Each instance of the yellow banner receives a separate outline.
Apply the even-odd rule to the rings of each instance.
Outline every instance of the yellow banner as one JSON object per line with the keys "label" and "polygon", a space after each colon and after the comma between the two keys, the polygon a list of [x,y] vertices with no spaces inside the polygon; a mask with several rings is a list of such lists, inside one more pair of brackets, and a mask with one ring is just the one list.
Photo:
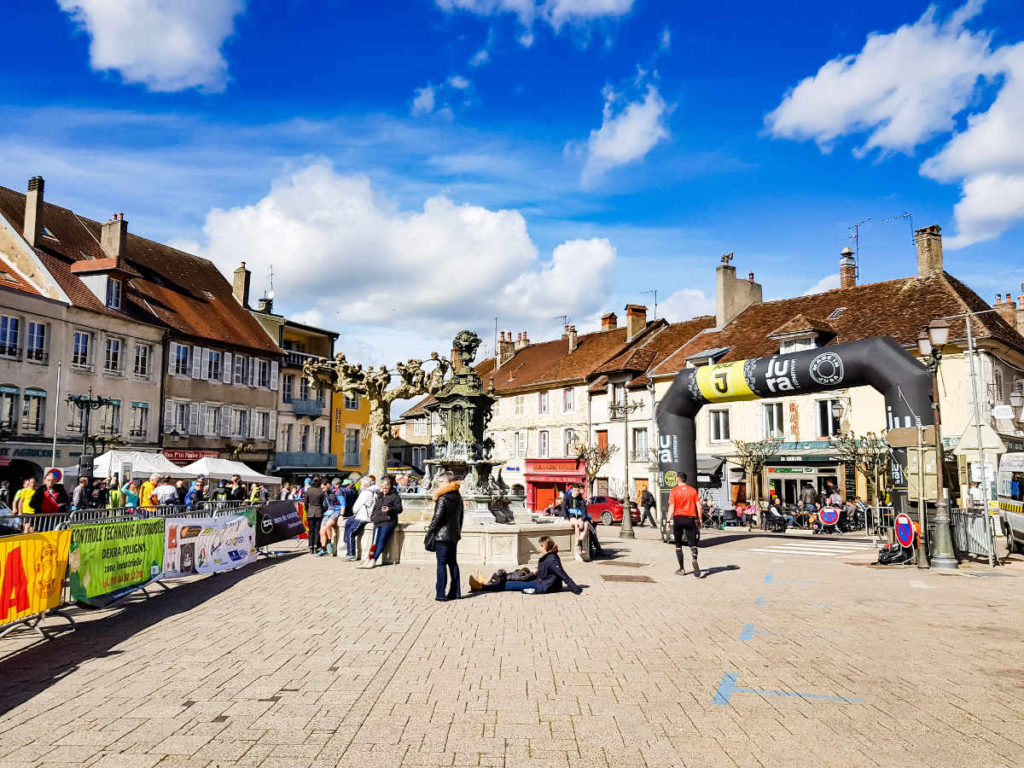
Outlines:
{"label": "yellow banner", "polygon": [[745,361],[703,366],[697,369],[696,379],[698,387],[702,395],[710,402],[734,401],[758,399],[747,384],[744,374]]}
{"label": "yellow banner", "polygon": [[62,587],[67,568],[71,538],[70,529],[50,532],[29,534],[0,538],[0,626],[46,610],[58,607],[61,600]]}

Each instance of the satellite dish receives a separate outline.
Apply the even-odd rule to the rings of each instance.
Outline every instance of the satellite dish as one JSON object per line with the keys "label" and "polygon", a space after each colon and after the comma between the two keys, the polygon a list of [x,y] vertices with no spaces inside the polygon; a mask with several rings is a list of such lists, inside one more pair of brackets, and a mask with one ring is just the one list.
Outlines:
{"label": "satellite dish", "polygon": [[275,297],[274,291],[269,291],[267,294],[267,298],[272,299]]}

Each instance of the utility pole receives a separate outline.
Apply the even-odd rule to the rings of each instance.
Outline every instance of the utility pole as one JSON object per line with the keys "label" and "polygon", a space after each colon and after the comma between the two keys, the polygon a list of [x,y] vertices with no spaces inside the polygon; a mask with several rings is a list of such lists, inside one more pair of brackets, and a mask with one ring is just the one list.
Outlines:
{"label": "utility pole", "polygon": [[641,294],[653,294],[653,319],[657,320],[658,316],[657,312],[658,308],[658,300],[657,302],[658,290],[656,289],[650,289],[652,290],[642,291]]}
{"label": "utility pole", "polygon": [[631,539],[635,538],[631,520],[631,501],[629,487],[629,465],[630,461],[629,426],[628,417],[630,413],[643,408],[643,403],[637,402],[630,402],[627,393],[622,403],[613,403],[608,407],[613,417],[619,416],[623,417],[624,435],[624,464],[623,515],[619,533],[619,538]]}

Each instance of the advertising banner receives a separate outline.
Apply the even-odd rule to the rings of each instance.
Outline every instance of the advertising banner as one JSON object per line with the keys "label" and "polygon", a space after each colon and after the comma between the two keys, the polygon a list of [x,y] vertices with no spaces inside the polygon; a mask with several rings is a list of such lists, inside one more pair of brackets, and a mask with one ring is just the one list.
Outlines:
{"label": "advertising banner", "polygon": [[258,508],[258,522],[256,536],[256,546],[259,547],[305,535],[306,531],[301,502],[292,500],[266,502]]}
{"label": "advertising banner", "polygon": [[165,528],[164,517],[122,522],[77,525],[72,528],[69,562],[71,596],[73,600],[103,605],[110,602],[126,592],[144,585],[161,576]]}
{"label": "advertising banner", "polygon": [[208,573],[233,569],[256,561],[256,508],[211,518],[167,518],[163,565],[163,576],[169,578]]}
{"label": "advertising banner", "polygon": [[0,625],[11,623],[40,612],[58,607],[61,601],[61,591],[68,564],[71,530],[56,531],[4,537],[0,541]]}

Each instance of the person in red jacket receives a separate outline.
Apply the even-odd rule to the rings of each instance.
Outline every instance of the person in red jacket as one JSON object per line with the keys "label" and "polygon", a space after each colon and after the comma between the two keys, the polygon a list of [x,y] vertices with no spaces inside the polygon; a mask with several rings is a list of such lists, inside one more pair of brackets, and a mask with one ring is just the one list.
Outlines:
{"label": "person in red jacket", "polygon": [[677,476],[677,484],[669,494],[669,515],[673,521],[673,533],[678,565],[677,575],[685,575],[682,542],[684,537],[691,552],[694,575],[699,578],[701,573],[698,563],[698,534],[700,515],[699,497],[695,488],[686,484],[687,475],[681,471]]}

